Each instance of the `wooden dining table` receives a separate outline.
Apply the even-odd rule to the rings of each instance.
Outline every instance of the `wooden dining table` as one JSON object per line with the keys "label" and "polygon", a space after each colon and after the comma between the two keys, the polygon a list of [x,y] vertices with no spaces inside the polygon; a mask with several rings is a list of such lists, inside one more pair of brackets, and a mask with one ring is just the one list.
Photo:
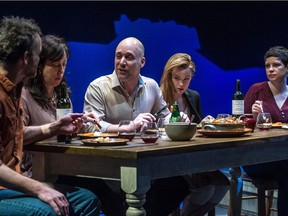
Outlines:
{"label": "wooden dining table", "polygon": [[241,193],[237,180],[240,175],[240,166],[280,160],[288,159],[288,131],[283,129],[271,129],[267,131],[262,131],[256,130],[252,133],[247,133],[238,137],[207,137],[197,132],[190,141],[172,141],[168,138],[159,138],[155,144],[145,144],[140,138],[136,138],[124,145],[116,146],[95,146],[85,145],[79,140],[75,140],[70,144],[59,143],[50,141],[44,141],[29,145],[24,148],[32,153],[33,178],[43,181],[53,181],[58,175],[79,176],[91,176],[99,178],[116,180],[121,182],[121,187],[126,194],[126,201],[129,206],[126,213],[127,216],[134,215],[142,216],[146,215],[143,205],[145,201],[145,195],[151,185],[151,181],[155,179],[201,172],[224,168],[233,168],[231,174],[231,187],[230,191],[231,211],[231,216],[240,216],[241,206]]}

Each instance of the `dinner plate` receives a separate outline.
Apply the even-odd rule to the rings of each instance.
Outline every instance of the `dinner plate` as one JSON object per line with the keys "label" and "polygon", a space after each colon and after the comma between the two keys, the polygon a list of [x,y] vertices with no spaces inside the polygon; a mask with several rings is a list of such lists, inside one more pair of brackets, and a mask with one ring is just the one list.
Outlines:
{"label": "dinner plate", "polygon": [[282,126],[288,125],[284,123],[276,122],[278,123],[272,123],[271,128],[280,128],[280,129],[284,127]]}
{"label": "dinner plate", "polygon": [[280,128],[281,129],[283,125],[271,125],[271,128]]}
{"label": "dinner plate", "polygon": [[197,130],[197,132],[205,136],[210,137],[238,137],[243,135],[243,134],[251,132],[251,129],[249,128],[245,128],[242,130],[202,130],[204,129]]}
{"label": "dinner plate", "polygon": [[91,138],[106,137],[113,138],[117,138],[119,137],[117,133],[104,133],[98,132],[100,133],[85,133],[77,134],[77,136],[81,139]]}
{"label": "dinner plate", "polygon": [[80,140],[82,141],[84,145],[91,146],[115,146],[126,145],[129,140],[130,139],[113,138],[109,138],[97,137],[99,138],[84,139]]}

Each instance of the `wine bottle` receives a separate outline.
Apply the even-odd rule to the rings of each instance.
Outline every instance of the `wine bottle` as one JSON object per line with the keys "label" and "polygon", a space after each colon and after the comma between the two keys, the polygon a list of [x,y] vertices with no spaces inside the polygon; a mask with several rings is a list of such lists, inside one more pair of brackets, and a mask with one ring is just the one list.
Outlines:
{"label": "wine bottle", "polygon": [[237,118],[244,114],[244,95],[241,91],[240,86],[240,81],[241,80],[237,79],[236,84],[236,90],[234,94],[233,93],[232,102],[232,116]]}
{"label": "wine bottle", "polygon": [[[72,107],[70,99],[67,94],[67,90],[66,83],[64,82],[61,83],[60,93],[60,97],[57,102],[56,109],[56,119],[58,120],[60,119],[67,114],[72,112]],[[61,134],[57,136],[57,141],[60,142],[70,143],[71,141],[71,136],[63,134]]]}
{"label": "wine bottle", "polygon": [[170,123],[177,122],[181,122],[181,118],[178,106],[178,102],[176,101],[175,101],[172,106],[172,113],[169,121]]}

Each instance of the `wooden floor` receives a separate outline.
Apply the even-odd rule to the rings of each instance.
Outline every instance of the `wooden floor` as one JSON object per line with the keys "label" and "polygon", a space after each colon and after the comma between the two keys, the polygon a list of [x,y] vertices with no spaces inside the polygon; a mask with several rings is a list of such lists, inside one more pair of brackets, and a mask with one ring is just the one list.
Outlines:
{"label": "wooden floor", "polygon": [[[216,208],[216,216],[227,216],[227,208],[223,208],[219,206],[219,207]],[[100,216],[106,216],[104,214],[100,214]]]}

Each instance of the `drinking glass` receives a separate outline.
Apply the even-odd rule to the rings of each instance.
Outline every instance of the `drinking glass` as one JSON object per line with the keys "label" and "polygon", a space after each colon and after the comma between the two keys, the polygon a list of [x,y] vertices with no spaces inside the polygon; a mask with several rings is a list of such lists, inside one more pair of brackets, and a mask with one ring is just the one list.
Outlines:
{"label": "drinking glass", "polygon": [[266,113],[262,112],[264,113],[259,113],[257,117],[256,124],[257,128],[261,130],[269,130],[271,128],[272,124],[272,119],[270,113]]}
{"label": "drinking glass", "polygon": [[158,139],[159,135],[159,131],[156,122],[144,122],[142,126],[141,127],[140,131],[142,140],[146,143],[155,143]]}
{"label": "drinking glass", "polygon": [[157,126],[159,131],[159,137],[163,138],[167,136],[165,131],[165,127],[164,124],[166,120],[165,118],[158,118],[157,122]]}
{"label": "drinking glass", "polygon": [[129,139],[131,142],[134,137],[135,137],[136,133],[136,129],[133,121],[129,120],[121,120],[119,123],[118,130],[118,134],[119,138]]}
{"label": "drinking glass", "polygon": [[239,119],[243,121],[245,124],[245,128],[249,128],[252,129],[251,133],[252,131],[253,133],[256,126],[256,121],[253,117],[253,114],[251,113],[247,114],[244,114],[239,117]]}
{"label": "drinking glass", "polygon": [[220,118],[226,118],[230,116],[230,115],[225,113],[221,113],[217,115],[218,120]]}

